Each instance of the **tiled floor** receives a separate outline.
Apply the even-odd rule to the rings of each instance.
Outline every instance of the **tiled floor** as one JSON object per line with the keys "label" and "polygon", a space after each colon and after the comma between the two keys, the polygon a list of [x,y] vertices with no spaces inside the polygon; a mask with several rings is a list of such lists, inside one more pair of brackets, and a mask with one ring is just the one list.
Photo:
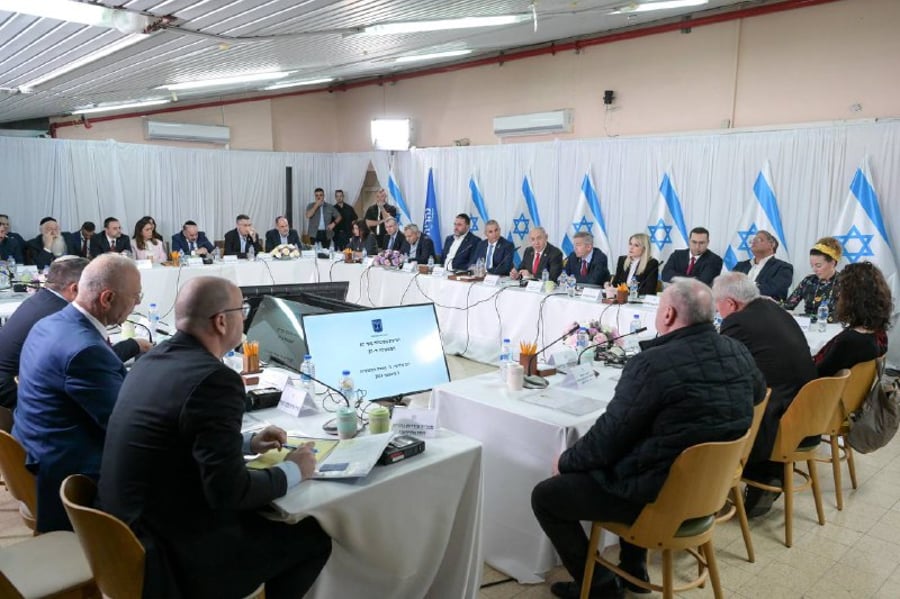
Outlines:
{"label": "tiled floor", "polygon": [[[735,520],[718,527],[714,537],[725,596],[729,598],[896,599],[900,598],[900,436],[887,447],[870,455],[857,455],[859,490],[851,490],[845,469],[844,482],[844,511],[835,508],[834,489],[830,466],[823,463],[819,469],[827,522],[825,526],[817,526],[811,493],[800,493],[795,501],[795,543],[790,549],[783,546],[783,500],[778,500],[769,515],[750,522],[757,559],[755,563],[748,563],[739,527]],[[0,487],[0,546],[19,541],[31,535],[20,519],[16,506],[4,488]],[[552,597],[548,584],[526,585],[510,582],[482,589],[480,599],[539,599]],[[457,379],[487,371],[491,368],[451,356],[449,361],[452,378]],[[677,559],[676,576],[689,574],[695,567],[688,559]],[[693,599],[712,597],[711,588],[689,590],[681,596]],[[485,565],[483,583],[501,580],[507,576]],[[651,577],[660,581],[660,557],[658,553],[650,556]],[[547,581],[567,580],[568,576],[561,567],[548,573]],[[425,403],[428,396],[416,398],[416,403]],[[632,597],[653,597],[659,595],[633,595]]]}

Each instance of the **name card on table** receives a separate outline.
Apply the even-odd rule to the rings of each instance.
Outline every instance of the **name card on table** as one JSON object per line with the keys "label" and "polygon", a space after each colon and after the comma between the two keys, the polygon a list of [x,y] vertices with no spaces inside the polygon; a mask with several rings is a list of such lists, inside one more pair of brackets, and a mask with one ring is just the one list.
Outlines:
{"label": "name card on table", "polygon": [[443,277],[445,273],[445,268],[442,266],[434,266],[431,275],[437,277]]}
{"label": "name card on table", "polygon": [[222,261],[228,263],[235,263],[239,260],[238,259],[237,255],[225,255],[222,257]]}
{"label": "name card on table", "polygon": [[539,292],[543,292],[543,282],[539,280],[532,280],[527,283],[526,288],[527,291]]}
{"label": "name card on table", "polygon": [[592,382],[595,377],[593,369],[593,365],[589,363],[585,363],[569,368],[567,373],[561,385],[565,387],[579,389]]}
{"label": "name card on table", "polygon": [[265,252],[257,254],[257,259],[261,261],[268,262],[272,261],[273,257],[271,253],[266,253]]}
{"label": "name card on table", "polygon": [[136,267],[140,270],[148,269],[152,269],[153,265],[152,261],[149,259],[140,259],[135,261]]}
{"label": "name card on table", "polygon": [[277,409],[294,417],[298,417],[303,413],[317,412],[318,410],[312,397],[306,389],[290,385],[284,387],[281,398],[277,406]]}
{"label": "name card on table", "polygon": [[402,269],[403,272],[411,273],[417,271],[417,267],[416,263],[412,262],[407,262],[403,264]]}
{"label": "name card on table", "polygon": [[486,274],[482,283],[488,286],[497,286],[500,281],[500,275]]}
{"label": "name card on table", "polygon": [[316,253],[318,253],[314,250],[302,250],[301,253],[301,257],[304,258],[316,258]]}
{"label": "name card on table", "polygon": [[200,257],[192,256],[186,258],[186,265],[191,267],[196,266],[203,266],[203,259]]}
{"label": "name card on table", "polygon": [[810,329],[811,319],[807,316],[794,316],[795,320],[802,330],[807,331]]}
{"label": "name card on table", "polygon": [[373,264],[373,257],[367,257],[363,260],[362,265],[364,268],[368,268],[372,266]]}
{"label": "name card on table", "polygon": [[288,383],[291,374],[282,370],[271,368],[265,368],[260,376],[260,387],[272,387],[276,388],[280,391],[284,391]]}
{"label": "name card on table", "polygon": [[602,296],[603,289],[598,287],[585,287],[582,291],[582,299],[591,301],[595,302],[600,300]]}
{"label": "name card on table", "polygon": [[426,436],[430,437],[434,436],[436,428],[436,410],[395,406],[393,410],[391,421],[392,423],[392,432],[399,434],[406,434],[416,436]]}
{"label": "name card on table", "polygon": [[21,276],[25,274],[36,275],[38,274],[38,269],[36,265],[18,265],[15,267],[17,275]]}

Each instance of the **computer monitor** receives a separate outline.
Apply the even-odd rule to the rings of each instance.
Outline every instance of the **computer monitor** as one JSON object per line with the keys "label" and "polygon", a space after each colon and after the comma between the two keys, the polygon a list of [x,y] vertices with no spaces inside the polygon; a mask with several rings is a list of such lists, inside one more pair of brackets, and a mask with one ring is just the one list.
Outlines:
{"label": "computer monitor", "polygon": [[326,314],[304,314],[302,320],[307,346],[316,366],[317,378],[329,384],[336,385],[343,370],[350,370],[357,389],[366,390],[366,400],[388,399],[427,390],[439,384],[449,382],[449,373],[434,305],[429,303]]}
{"label": "computer monitor", "polygon": [[281,298],[265,296],[260,301],[247,330],[247,341],[259,341],[259,356],[261,361],[270,362],[299,371],[304,355],[308,352],[301,321],[302,315],[328,312],[323,308]]}
{"label": "computer monitor", "polygon": [[286,299],[308,305],[322,308],[326,311],[343,311],[364,309],[362,306],[345,301],[349,287],[349,283],[345,281],[331,282],[244,286],[240,287],[244,299],[250,304],[251,310],[245,325],[245,333],[249,331],[249,325],[252,321],[263,297],[270,296]]}

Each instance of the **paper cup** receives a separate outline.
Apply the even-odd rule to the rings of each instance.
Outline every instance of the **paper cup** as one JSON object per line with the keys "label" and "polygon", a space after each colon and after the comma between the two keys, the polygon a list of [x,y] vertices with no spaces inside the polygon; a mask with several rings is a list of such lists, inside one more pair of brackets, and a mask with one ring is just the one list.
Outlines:
{"label": "paper cup", "polygon": [[521,364],[511,363],[506,366],[506,381],[507,389],[514,391],[519,391],[523,389],[524,373],[524,369]]}

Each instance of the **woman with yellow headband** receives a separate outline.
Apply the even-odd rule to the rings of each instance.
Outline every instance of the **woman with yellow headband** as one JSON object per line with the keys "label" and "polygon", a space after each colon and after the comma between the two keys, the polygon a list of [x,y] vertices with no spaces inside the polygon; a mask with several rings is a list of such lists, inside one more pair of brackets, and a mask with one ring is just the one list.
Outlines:
{"label": "woman with yellow headband", "polygon": [[827,305],[829,312],[829,322],[834,321],[835,310],[840,289],[837,266],[842,254],[842,248],[840,242],[831,236],[818,240],[809,252],[810,263],[813,273],[801,281],[783,304],[786,309],[791,310],[797,306],[802,299],[804,303],[804,314],[815,315],[819,307],[823,302]]}

